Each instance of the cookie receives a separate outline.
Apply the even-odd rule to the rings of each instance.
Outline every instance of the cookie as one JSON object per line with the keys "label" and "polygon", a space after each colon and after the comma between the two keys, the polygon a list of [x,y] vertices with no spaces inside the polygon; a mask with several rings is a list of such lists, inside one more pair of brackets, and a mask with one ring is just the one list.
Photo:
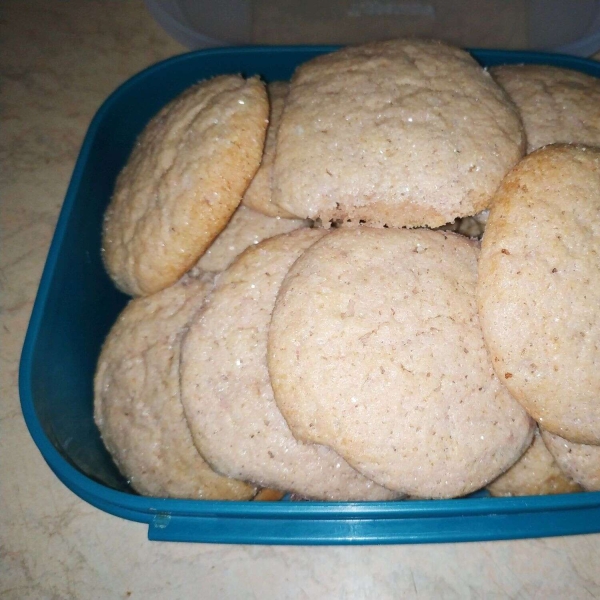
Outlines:
{"label": "cookie", "polygon": [[524,136],[518,112],[503,91],[468,53],[443,43],[413,39],[388,41],[347,48],[314,59],[300,66],[293,76],[278,135],[273,177],[273,201],[299,217],[320,219],[326,228],[333,221],[357,226],[361,221],[373,226],[413,227],[420,226],[438,227],[462,216],[474,215],[487,207],[500,181],[524,153]]}
{"label": "cookie", "polygon": [[542,437],[548,449],[554,457],[559,466],[564,473],[582,486],[585,490],[592,491],[600,491],[600,446],[573,443],[549,432],[542,430]]}
{"label": "cookie", "polygon": [[495,80],[505,89],[520,111],[526,135],[528,152],[552,143],[577,143],[595,146],[600,145],[600,79],[572,70],[543,65],[507,65],[492,68],[490,71]]}
{"label": "cookie", "polygon": [[260,490],[253,499],[255,501],[273,502],[281,500],[285,496],[285,492],[280,491],[266,488]]}
{"label": "cookie", "polygon": [[270,239],[248,249],[221,275],[209,302],[191,326],[184,340],[181,365],[182,396],[185,412],[197,447],[208,462],[218,471],[233,477],[252,481],[259,485],[294,492],[314,499],[337,500],[382,500],[394,497],[393,493],[378,486],[359,474],[329,448],[298,442],[292,435],[274,401],[266,363],[267,337],[271,314],[279,287],[288,269],[303,251],[324,235],[324,230],[303,229]]}
{"label": "cookie", "polygon": [[135,490],[144,495],[167,497],[204,499],[250,499],[257,492],[253,486],[216,474],[199,455],[193,443],[181,405],[178,373],[180,342],[182,333],[212,287],[212,278],[205,276],[198,278],[192,273],[173,286],[149,297],[132,300],[122,313],[106,339],[98,363],[94,384],[94,417],[106,446],[120,470]]}
{"label": "cookie", "polygon": [[206,271],[219,272],[227,268],[240,253],[248,247],[268,238],[300,228],[309,226],[310,221],[298,219],[287,219],[270,217],[241,205],[236,211],[226,227],[214,241],[197,263],[198,267]]}
{"label": "cookie", "polygon": [[104,263],[109,274],[119,289],[133,296],[152,294],[174,283],[195,264],[200,256],[225,226],[237,207],[260,163],[267,124],[268,106],[264,85],[256,77],[246,80],[236,75],[226,75],[202,82],[186,91],[162,109],[150,122],[140,136],[126,165],[118,178],[112,200],[105,214],[102,243]]}
{"label": "cookie", "polygon": [[477,490],[509,468],[526,450],[533,434],[533,424],[521,406],[513,400],[495,376],[485,348],[476,310],[477,243],[455,234],[426,230],[363,229],[337,229],[308,249],[291,268],[280,290],[269,331],[269,370],[277,404],[298,440],[330,446],[360,472],[384,486],[412,496],[438,498],[459,496]]}
{"label": "cookie", "polygon": [[271,217],[294,218],[292,214],[273,203],[272,198],[272,176],[273,164],[276,150],[277,136],[280,122],[290,85],[286,82],[274,82],[267,85],[267,90],[270,104],[269,123],[262,160],[260,166],[242,199],[242,204],[248,207]]}
{"label": "cookie", "polygon": [[478,302],[483,331],[497,375],[541,427],[577,443],[600,443],[600,149],[563,145],[544,147],[529,155],[508,175],[499,189],[491,209],[483,241],[479,269]]}
{"label": "cookie", "polygon": [[543,441],[538,428],[536,432],[532,444],[518,461],[506,472],[486,487],[492,496],[518,496],[559,494],[579,492],[583,489],[570,478],[566,476],[559,467]]}

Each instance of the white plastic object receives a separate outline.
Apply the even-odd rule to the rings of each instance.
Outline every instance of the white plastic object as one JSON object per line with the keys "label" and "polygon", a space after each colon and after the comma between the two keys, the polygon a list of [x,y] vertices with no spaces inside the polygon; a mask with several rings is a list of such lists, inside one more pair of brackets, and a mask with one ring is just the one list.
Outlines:
{"label": "white plastic object", "polygon": [[148,10],[159,24],[177,41],[190,49],[229,45],[288,43],[357,43],[380,37],[387,38],[412,34],[421,37],[437,37],[465,46],[490,46],[555,52],[580,56],[590,56],[600,50],[600,0],[494,0],[484,3],[474,0],[423,0],[419,1],[395,0],[144,0]]}

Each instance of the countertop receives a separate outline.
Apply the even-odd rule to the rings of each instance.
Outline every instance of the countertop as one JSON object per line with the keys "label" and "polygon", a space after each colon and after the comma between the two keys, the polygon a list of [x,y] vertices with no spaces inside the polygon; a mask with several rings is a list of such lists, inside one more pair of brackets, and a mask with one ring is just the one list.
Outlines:
{"label": "countertop", "polygon": [[0,10],[0,63],[2,118],[0,141],[0,336],[0,599],[78,598],[402,598],[425,597],[448,598],[581,598],[600,597],[600,535],[501,542],[406,546],[338,547],[266,547],[153,543],[147,540],[147,526],[108,515],[78,499],[52,474],[30,438],[20,410],[17,385],[19,357],[39,278],[78,150],[90,120],[104,98],[125,79],[154,62],[185,51],[154,24],[140,0],[3,0]]}

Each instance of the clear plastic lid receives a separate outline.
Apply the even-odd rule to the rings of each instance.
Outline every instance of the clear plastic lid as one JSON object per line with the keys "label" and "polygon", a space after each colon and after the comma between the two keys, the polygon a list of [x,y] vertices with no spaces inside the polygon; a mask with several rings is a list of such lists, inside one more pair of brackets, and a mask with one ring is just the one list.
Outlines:
{"label": "clear plastic lid", "polygon": [[229,45],[264,44],[337,44],[356,43],[410,35],[442,39],[461,46],[470,47],[542,50],[588,57],[600,50],[600,0],[455,0],[451,2],[440,0],[218,0],[145,0],[147,8],[162,27],[174,38],[189,48]]}

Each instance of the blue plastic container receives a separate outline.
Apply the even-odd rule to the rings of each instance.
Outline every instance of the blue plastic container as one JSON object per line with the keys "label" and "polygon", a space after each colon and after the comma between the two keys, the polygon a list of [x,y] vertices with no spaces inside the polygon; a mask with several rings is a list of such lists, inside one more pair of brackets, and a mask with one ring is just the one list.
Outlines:
{"label": "blue plastic container", "polygon": [[[117,176],[143,126],[166,103],[196,81],[224,73],[260,74],[267,81],[289,78],[297,65],[334,47],[255,47],[206,50],[182,55],[150,67],[121,86],[103,104],[89,127],[72,177],[49,252],[26,337],[20,365],[20,392],[23,413],[32,437],[52,470],[73,492],[96,507],[123,518],[148,523],[150,540],[275,544],[347,544],[448,542],[532,537],[600,532],[600,492],[543,497],[491,498],[481,494],[465,499],[363,503],[287,502],[272,503],[159,499],[136,495],[117,470],[104,447],[93,421],[93,375],[102,342],[128,298],[116,290],[104,270],[100,256],[101,222]],[[485,66],[510,63],[538,63],[573,68],[600,78],[600,63],[566,56],[520,52],[476,50],[471,53]]]}

